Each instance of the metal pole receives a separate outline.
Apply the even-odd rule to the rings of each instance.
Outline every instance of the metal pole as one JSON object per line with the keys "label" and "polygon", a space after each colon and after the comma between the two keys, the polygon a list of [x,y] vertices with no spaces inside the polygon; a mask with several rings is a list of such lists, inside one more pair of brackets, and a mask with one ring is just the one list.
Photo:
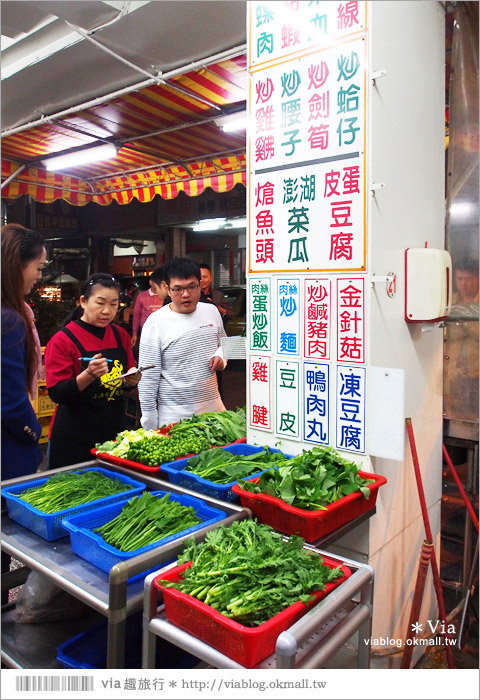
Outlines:
{"label": "metal pole", "polygon": [[24,164],[23,164],[14,172],[4,180],[1,184],[0,189],[2,189],[11,181],[21,172],[25,169],[26,165]]}
{"label": "metal pole", "polygon": [[[4,130],[1,134],[1,138],[5,138],[28,129],[34,128],[44,123],[58,119],[78,111],[81,111],[97,105],[101,104],[125,94],[138,91],[156,83],[156,79],[148,79],[141,82],[118,90],[105,95],[72,107],[13,128]],[[199,68],[206,68],[209,64],[213,64],[223,60],[234,58],[235,56],[244,54],[246,50],[246,43],[228,50],[213,55],[207,58],[192,62],[180,68],[174,69],[166,73],[162,74],[162,80],[168,80],[184,73],[196,70]]]}
{"label": "metal pole", "polygon": [[[406,418],[406,425],[412,456],[418,492],[424,525],[426,535],[428,540],[432,541],[431,562],[434,585],[441,619],[446,623],[447,618],[445,608],[440,577],[433,544],[433,537],[430,525],[419,464],[411,418]],[[452,651],[450,645],[445,647],[448,664],[450,668],[455,668]],[[450,640],[451,638],[446,630],[445,637]]]}
{"label": "metal pole", "polygon": [[477,536],[476,547],[471,569],[463,608],[458,633],[458,647],[461,648],[462,646],[462,642],[463,630],[464,626],[468,607],[473,590],[474,585],[473,583],[475,575],[478,562],[479,548],[479,541]]}
{"label": "metal pole", "polygon": [[442,446],[443,454],[452,475],[455,481],[461,496],[464,502],[473,524],[477,531],[478,534],[479,530],[479,521],[475,513],[471,503],[451,460],[447,450],[444,444]]}
{"label": "metal pole", "polygon": [[365,619],[360,626],[358,632],[358,645],[357,668],[370,668],[371,648],[370,642],[372,629],[373,599],[374,585],[373,568],[371,580],[362,587],[360,597],[360,604],[368,609],[370,613],[368,618]]}
{"label": "metal pole", "polygon": [[161,73],[154,75],[135,64],[129,61],[117,53],[105,46],[100,42],[92,37],[88,33],[65,20],[64,20],[68,26],[99,48],[131,68],[145,75],[149,78],[153,80],[158,84],[164,84],[171,88],[189,96],[189,97],[207,105],[221,112],[221,108],[217,105],[208,100],[197,95],[181,86],[177,86],[174,84],[167,84],[166,80],[162,77]]}

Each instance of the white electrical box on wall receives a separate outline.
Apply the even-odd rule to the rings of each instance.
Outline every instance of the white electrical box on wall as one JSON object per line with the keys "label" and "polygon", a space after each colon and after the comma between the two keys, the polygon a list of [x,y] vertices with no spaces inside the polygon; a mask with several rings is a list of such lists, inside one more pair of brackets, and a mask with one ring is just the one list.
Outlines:
{"label": "white electrical box on wall", "polygon": [[452,266],[450,254],[446,250],[426,248],[410,248],[405,250],[405,320],[409,322],[430,322],[443,320],[449,315],[451,307],[452,287]]}

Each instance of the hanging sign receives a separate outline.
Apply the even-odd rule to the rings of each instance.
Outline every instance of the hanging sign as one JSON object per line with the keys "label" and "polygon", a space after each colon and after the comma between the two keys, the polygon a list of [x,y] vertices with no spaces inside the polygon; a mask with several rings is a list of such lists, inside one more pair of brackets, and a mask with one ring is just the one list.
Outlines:
{"label": "hanging sign", "polygon": [[250,208],[249,271],[364,270],[365,264],[364,181],[366,42],[364,36],[256,73],[251,76],[250,119],[253,125],[250,140],[251,197]]}
{"label": "hanging sign", "polygon": [[276,321],[277,343],[277,354],[282,355],[299,356],[300,352],[300,279],[296,278],[277,278],[277,314]]}
{"label": "hanging sign", "polygon": [[275,383],[276,391],[275,414],[276,418],[275,433],[280,436],[296,440],[300,439],[300,388],[299,363],[294,361],[290,361],[276,360],[276,372]]}
{"label": "hanging sign", "polygon": [[329,373],[330,369],[328,363],[318,363],[304,362],[304,398],[303,441],[327,445],[330,441],[329,419],[330,413],[330,382]]}
{"label": "hanging sign", "polygon": [[271,278],[263,277],[265,278],[249,278],[248,282],[249,286],[249,298],[251,307],[248,319],[249,323],[248,334],[250,351],[271,351]]}
{"label": "hanging sign", "polygon": [[365,453],[365,411],[366,367],[354,367],[343,365],[337,365],[336,402],[336,448],[343,450],[359,453]]}
{"label": "hanging sign", "polygon": [[304,283],[304,358],[324,360],[330,359],[331,313],[331,282],[328,278],[319,279],[305,278]]}
{"label": "hanging sign", "polygon": [[338,278],[337,283],[337,361],[365,364],[365,278]]}
{"label": "hanging sign", "polygon": [[299,52],[326,45],[349,36],[355,33],[364,31],[366,27],[366,2],[345,1],[339,2],[332,1],[310,2],[305,1],[291,2],[249,2],[250,43],[249,64],[252,69],[283,57],[295,55]]}
{"label": "hanging sign", "polygon": [[250,355],[248,369],[249,397],[249,404],[248,423],[249,427],[268,431],[272,431],[271,404],[271,360],[270,356],[262,355]]}

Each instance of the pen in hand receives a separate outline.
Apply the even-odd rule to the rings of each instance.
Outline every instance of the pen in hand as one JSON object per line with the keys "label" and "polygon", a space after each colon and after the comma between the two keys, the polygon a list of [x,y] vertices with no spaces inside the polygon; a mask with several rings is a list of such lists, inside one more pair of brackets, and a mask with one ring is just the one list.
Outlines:
{"label": "pen in hand", "polygon": [[84,357],[79,357],[78,360],[81,361],[89,361],[87,362],[97,359],[101,359],[111,363],[114,360],[107,358],[102,358]]}

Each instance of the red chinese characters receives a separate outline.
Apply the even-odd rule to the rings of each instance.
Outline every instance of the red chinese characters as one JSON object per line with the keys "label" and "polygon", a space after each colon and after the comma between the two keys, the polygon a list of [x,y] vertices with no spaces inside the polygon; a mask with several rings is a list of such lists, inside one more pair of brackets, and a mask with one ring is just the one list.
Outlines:
{"label": "red chinese characters", "polygon": [[274,192],[274,186],[271,182],[267,181],[262,184],[258,183],[255,189],[256,206],[255,221],[256,225],[255,232],[255,247],[254,252],[255,258],[255,263],[264,263],[269,262],[274,263],[274,225],[273,214]]}
{"label": "red chinese characters", "polygon": [[338,170],[331,170],[325,174],[324,197],[329,200],[330,210],[330,244],[329,259],[333,261],[344,259],[348,261],[352,260],[355,227],[352,215],[352,207],[355,196],[360,196],[359,181],[360,175],[359,166],[348,166]]}
{"label": "red chinese characters", "polygon": [[249,378],[250,396],[249,427],[267,430],[272,430],[271,420],[272,422],[270,401],[271,385],[271,358],[268,356],[250,355],[249,360]]}
{"label": "red chinese characters", "polygon": [[316,359],[330,359],[331,315],[331,281],[327,279],[305,279],[304,284],[304,311],[305,315],[304,322],[304,354],[305,358]]}
{"label": "red chinese characters", "polygon": [[365,282],[364,278],[343,278],[337,280],[337,362],[365,363]]}

